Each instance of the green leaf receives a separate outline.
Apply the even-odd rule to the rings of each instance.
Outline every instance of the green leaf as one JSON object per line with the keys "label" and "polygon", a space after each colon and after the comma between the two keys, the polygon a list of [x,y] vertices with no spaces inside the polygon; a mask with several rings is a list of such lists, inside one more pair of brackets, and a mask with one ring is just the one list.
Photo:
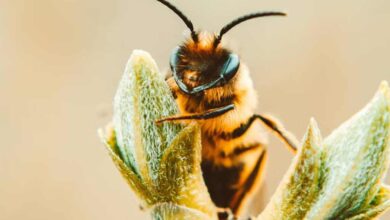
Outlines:
{"label": "green leaf", "polygon": [[366,209],[364,209],[359,213],[347,219],[350,220],[363,220],[372,219],[379,216],[381,214],[385,211],[390,207],[390,191],[388,187],[389,186],[382,186],[376,195],[374,199]]}
{"label": "green leaf", "polygon": [[172,140],[179,132],[182,128],[180,124],[165,123],[161,125],[156,125],[156,120],[166,116],[177,114],[178,110],[175,102],[169,89],[162,76],[159,72],[156,64],[149,54],[143,51],[136,50],[132,54],[127,64],[125,72],[122,78],[115,97],[114,104],[114,126],[118,141],[119,150],[122,158],[127,165],[134,167],[136,172],[147,182],[151,184],[157,177],[159,165],[159,161],[165,148],[168,147]]}
{"label": "green leaf", "polygon": [[180,219],[187,220],[205,220],[210,219],[210,217],[199,211],[183,206],[178,205],[171,203],[161,203],[163,204],[158,204],[154,207],[153,208],[151,214],[153,219],[160,220],[176,220]]}
{"label": "green leaf", "polygon": [[321,172],[322,140],[320,132],[314,119],[312,119],[303,140],[303,146],[299,150],[295,159],[289,170],[285,175],[282,182],[277,189],[264,211],[259,217],[259,219],[273,219],[277,220],[284,219],[303,219],[306,214],[319,194],[320,176]]}
{"label": "green leaf", "polygon": [[203,180],[200,164],[201,162],[201,144],[200,129],[195,123],[182,130],[173,141],[170,147],[167,148],[161,161],[158,186],[158,190],[163,197],[160,201],[164,201],[165,200],[176,204],[183,205],[190,208],[197,209],[209,215],[209,217],[214,216],[215,218],[216,209],[209,196],[207,188]]}
{"label": "green leaf", "polygon": [[[183,217],[190,219],[217,219],[216,208],[212,202],[203,179],[200,166],[201,160],[201,143],[200,128],[195,124],[184,126],[180,124],[170,123],[156,124],[155,120],[178,113],[176,103],[164,79],[158,72],[157,65],[148,53],[141,51],[134,51],[127,65],[115,97],[114,106],[113,129],[109,131],[103,141],[108,147],[109,153],[118,169],[141,200],[145,208],[151,211],[153,218],[176,219]],[[167,206],[173,210],[166,210]]]}
{"label": "green leaf", "polygon": [[378,215],[390,207],[389,192],[381,183],[385,173],[389,166],[390,130],[390,91],[387,83],[383,81],[379,90],[369,104],[358,113],[335,130],[321,143],[319,133],[314,123],[312,121],[304,140],[304,144],[291,168],[263,213],[257,219],[308,219],[312,220],[335,219],[370,219]]}
{"label": "green leaf", "polygon": [[154,202],[149,198],[152,198],[152,194],[145,186],[143,182],[140,178],[134,171],[132,168],[127,166],[122,160],[119,156],[119,150],[116,142],[116,138],[115,133],[111,125],[108,125],[105,133],[101,128],[98,133],[102,141],[105,145],[112,160],[126,181],[139,198],[147,204],[151,204]]}
{"label": "green leaf", "polygon": [[370,206],[371,201],[375,198],[381,186],[380,182],[389,164],[388,158],[389,154],[390,107],[389,89],[386,83],[383,83],[375,96],[369,104],[362,110],[334,131],[329,137],[324,140],[325,153],[323,171],[324,169],[323,185],[318,199],[316,203],[306,217],[312,219],[347,218]]}

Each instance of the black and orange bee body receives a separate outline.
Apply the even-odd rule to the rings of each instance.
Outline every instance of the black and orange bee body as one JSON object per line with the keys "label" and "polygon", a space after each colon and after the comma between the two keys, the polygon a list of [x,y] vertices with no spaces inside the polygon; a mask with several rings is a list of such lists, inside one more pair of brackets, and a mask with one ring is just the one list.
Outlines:
{"label": "black and orange bee body", "polygon": [[[202,134],[202,168],[204,179],[212,199],[217,206],[223,208],[229,208],[236,215],[240,214],[245,200],[258,188],[267,156],[266,148],[267,138],[263,130],[263,125],[275,132],[294,152],[296,148],[294,139],[278,122],[266,116],[255,114],[257,99],[248,68],[240,60],[239,56],[221,45],[222,36],[234,26],[249,19],[267,16],[281,16],[285,13],[275,12],[264,12],[251,14],[238,18],[224,27],[218,35],[202,32],[195,32],[192,23],[176,7],[164,0],[158,0],[179,15],[191,31],[191,37],[182,44],[173,50],[170,61],[172,76],[167,81],[177,101],[181,115],[164,118],[158,122],[178,120],[197,120],[201,128]],[[264,123],[254,123],[260,121]]]}

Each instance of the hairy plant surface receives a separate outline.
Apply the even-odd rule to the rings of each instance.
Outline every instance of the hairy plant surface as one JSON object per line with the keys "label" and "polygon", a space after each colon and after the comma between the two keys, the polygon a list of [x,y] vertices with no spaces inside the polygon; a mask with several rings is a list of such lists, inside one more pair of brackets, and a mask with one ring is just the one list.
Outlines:
{"label": "hairy plant surface", "polygon": [[334,131],[322,141],[321,135],[315,121],[311,120],[309,127],[303,140],[303,145],[290,169],[266,208],[257,219],[371,219],[390,207],[390,196],[388,188],[381,183],[389,164],[390,118],[390,92],[387,83],[383,81],[377,93],[368,105]]}
{"label": "hairy plant surface", "polygon": [[200,129],[195,123],[185,127],[174,123],[155,124],[155,121],[165,116],[179,113],[177,107],[169,89],[153,60],[148,53],[141,51],[134,51],[128,62],[126,69],[119,86],[114,103],[114,116],[113,125],[109,125],[105,133],[101,132],[104,141],[115,164],[140,199],[143,206],[150,211],[153,218],[158,219],[216,219],[216,208],[212,202],[202,177],[200,165],[201,157],[201,146]]}

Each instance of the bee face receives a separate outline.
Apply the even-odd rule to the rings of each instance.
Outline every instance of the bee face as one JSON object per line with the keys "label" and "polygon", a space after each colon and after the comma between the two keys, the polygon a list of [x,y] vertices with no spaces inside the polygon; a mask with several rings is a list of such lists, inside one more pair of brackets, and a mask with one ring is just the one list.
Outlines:
{"label": "bee face", "polygon": [[280,12],[259,12],[245,15],[238,18],[229,23],[222,28],[217,36],[212,36],[209,34],[199,34],[196,32],[192,23],[180,10],[166,0],[157,0],[166,6],[181,18],[191,32],[191,39],[180,46],[173,51],[170,61],[170,65],[176,82],[180,89],[185,93],[192,95],[205,91],[205,90],[225,85],[230,80],[234,77],[238,70],[240,62],[238,56],[219,46],[223,35],[237,25],[245,21],[255,18],[270,16],[284,16],[287,14]]}
{"label": "bee face", "polygon": [[182,45],[173,50],[170,61],[170,65],[176,82],[182,91],[190,95],[196,94],[209,89],[222,86],[229,82],[234,77],[238,71],[240,63],[238,56],[226,49],[214,43],[217,39],[215,36],[205,32],[203,32],[197,36],[197,40],[189,39]]}

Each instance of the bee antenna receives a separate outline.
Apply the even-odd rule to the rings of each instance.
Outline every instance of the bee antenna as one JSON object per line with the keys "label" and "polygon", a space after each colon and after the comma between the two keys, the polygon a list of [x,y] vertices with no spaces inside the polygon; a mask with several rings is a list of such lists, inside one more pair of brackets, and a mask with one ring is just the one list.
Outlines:
{"label": "bee antenna", "polygon": [[190,19],[185,16],[181,11],[169,2],[165,0],[156,0],[159,2],[163,4],[170,9],[179,16],[190,30],[191,31],[191,35],[192,39],[196,42],[198,41],[198,37],[195,31],[192,23]]}
{"label": "bee antenna", "polygon": [[258,13],[253,13],[242,16],[232,21],[226,25],[221,29],[219,34],[214,42],[214,47],[216,47],[221,41],[223,35],[235,26],[243,22],[254,18],[270,16],[285,16],[288,14],[281,12],[256,12]]}

